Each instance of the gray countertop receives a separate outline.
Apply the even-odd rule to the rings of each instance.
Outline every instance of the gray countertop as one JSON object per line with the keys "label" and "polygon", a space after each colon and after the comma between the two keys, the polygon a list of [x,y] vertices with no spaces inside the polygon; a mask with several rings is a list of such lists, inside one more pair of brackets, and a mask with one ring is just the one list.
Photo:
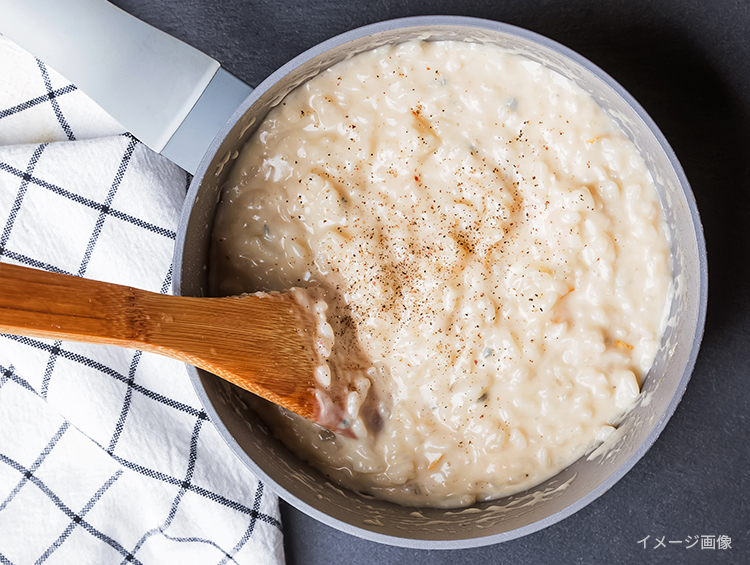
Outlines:
{"label": "gray countertop", "polygon": [[[576,514],[551,527],[521,539],[473,550],[428,552],[383,546],[338,532],[281,503],[288,564],[413,563],[750,563],[750,465],[747,410],[750,400],[750,232],[747,228],[750,193],[750,3],[734,0],[640,0],[636,1],[564,0],[441,0],[301,1],[290,0],[114,0],[116,5],[216,58],[226,68],[253,87],[289,59],[321,41],[352,28],[390,18],[429,14],[459,14],[503,21],[541,33],[581,53],[608,72],[638,99],[663,131],[683,165],[694,192],[704,225],[709,257],[709,311],[703,345],[687,392],[661,437],[637,465],[607,493]],[[703,535],[729,535],[732,549],[703,549],[689,541]],[[654,548],[660,539],[684,542]],[[637,542],[647,537],[646,548]]]}

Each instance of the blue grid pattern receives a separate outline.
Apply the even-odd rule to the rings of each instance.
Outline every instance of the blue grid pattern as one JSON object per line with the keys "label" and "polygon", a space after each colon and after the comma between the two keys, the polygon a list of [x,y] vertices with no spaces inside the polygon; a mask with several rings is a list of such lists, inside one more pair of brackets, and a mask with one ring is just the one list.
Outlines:
{"label": "blue grid pattern", "polygon": [[[168,560],[186,563],[280,563],[283,557],[277,499],[234,458],[200,407],[182,364],[141,352],[8,335],[0,336],[0,501],[0,564],[41,563],[48,561],[114,563],[162,563]],[[103,115],[83,94],[56,73],[0,36],[0,66],[13,65],[13,73],[38,85],[38,92],[23,91],[21,98],[0,108],[0,140],[13,138],[20,124],[30,124],[27,143],[0,147],[0,260],[52,271],[107,280],[164,293],[170,289],[172,277],[171,256],[180,206],[190,179],[188,174],[156,155],[104,116],[99,131],[79,116]],[[55,141],[34,139],[34,123],[56,123]]]}

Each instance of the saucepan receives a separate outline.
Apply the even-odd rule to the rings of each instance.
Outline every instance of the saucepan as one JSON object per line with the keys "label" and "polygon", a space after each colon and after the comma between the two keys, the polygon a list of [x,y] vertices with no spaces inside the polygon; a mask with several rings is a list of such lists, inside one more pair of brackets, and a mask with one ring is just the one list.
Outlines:
{"label": "saucepan", "polygon": [[[291,60],[252,91],[216,66],[192,74],[199,86],[178,84],[191,92],[179,110],[163,121],[185,128],[180,134],[142,133],[105,104],[107,108],[129,128],[189,170],[198,162],[182,215],[174,257],[174,293],[192,296],[207,296],[210,237],[217,204],[234,159],[265,116],[290,91],[324,69],[365,50],[415,39],[480,42],[502,46],[543,64],[579,84],[616,121],[644,157],[656,185],[667,220],[674,278],[668,325],[656,360],[645,380],[640,400],[606,442],[546,482],[519,494],[457,510],[407,508],[339,488],[287,449],[267,428],[251,408],[249,394],[208,373],[189,367],[190,377],[207,413],[236,456],[283,498],[302,511],[335,528],[369,540],[412,548],[453,549],[482,546],[516,538],[547,527],[579,510],[606,491],[637,463],[661,433],[684,393],[697,356],[704,325],[707,296],[707,270],[705,245],[697,208],[686,177],[666,139],[640,105],[606,73],[576,53],[540,35],[503,23],[463,17],[433,16],[387,21],[350,31],[322,43]],[[138,39],[139,49],[179,51],[166,38],[158,41]],[[133,19],[124,35],[146,37],[155,31]],[[146,125],[154,125],[160,106],[145,115]],[[169,104],[158,91],[149,105]],[[67,75],[87,92],[86,79],[79,81],[75,72]],[[98,63],[78,50],[84,61],[79,67]],[[81,0],[71,4],[102,5],[101,0]],[[178,70],[176,81],[184,80],[189,71]],[[24,45],[23,36],[23,30],[11,37]],[[110,41],[107,32],[98,32],[100,41]],[[212,110],[210,119],[201,114],[200,108]],[[50,40],[70,43],[70,36]],[[96,100],[97,84],[88,89]],[[89,9],[86,18],[99,17]]]}

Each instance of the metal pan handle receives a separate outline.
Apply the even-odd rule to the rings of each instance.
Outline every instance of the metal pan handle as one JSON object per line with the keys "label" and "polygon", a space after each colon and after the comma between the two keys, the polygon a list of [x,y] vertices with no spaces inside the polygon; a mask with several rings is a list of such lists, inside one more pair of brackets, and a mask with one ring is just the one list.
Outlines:
{"label": "metal pan handle", "polygon": [[221,68],[217,61],[182,42],[126,13],[105,0],[0,0],[0,32],[48,64],[75,84],[146,145],[193,173],[217,132],[253,89]]}

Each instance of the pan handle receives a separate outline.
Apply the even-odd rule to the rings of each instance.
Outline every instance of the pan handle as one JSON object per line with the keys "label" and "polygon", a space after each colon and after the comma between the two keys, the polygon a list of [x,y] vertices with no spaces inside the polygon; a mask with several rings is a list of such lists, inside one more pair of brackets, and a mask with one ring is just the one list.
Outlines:
{"label": "pan handle", "polygon": [[0,32],[52,67],[74,83],[141,141],[193,174],[216,134],[253,89],[221,68],[216,60],[128,14],[105,0],[0,0]]}

